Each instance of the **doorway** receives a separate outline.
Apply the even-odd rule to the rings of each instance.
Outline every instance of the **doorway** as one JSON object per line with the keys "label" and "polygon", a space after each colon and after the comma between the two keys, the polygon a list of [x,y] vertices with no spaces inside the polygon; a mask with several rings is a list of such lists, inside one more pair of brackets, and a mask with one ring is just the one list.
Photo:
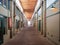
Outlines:
{"label": "doorway", "polygon": [[5,17],[4,16],[0,16],[0,45],[2,44],[4,39],[3,38],[4,34],[5,36],[5,27],[6,23],[5,25],[6,20],[5,22]]}

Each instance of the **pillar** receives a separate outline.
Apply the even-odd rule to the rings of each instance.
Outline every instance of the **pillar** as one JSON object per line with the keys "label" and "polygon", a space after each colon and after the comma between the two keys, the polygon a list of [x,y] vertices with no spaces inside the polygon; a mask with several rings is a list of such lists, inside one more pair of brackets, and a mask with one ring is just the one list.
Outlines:
{"label": "pillar", "polygon": [[13,12],[14,13],[13,16],[13,35],[15,35],[16,24],[15,17],[16,16],[15,13],[15,9],[16,5],[14,1],[13,3],[14,7]]}
{"label": "pillar", "polygon": [[[8,29],[8,16],[6,20],[7,20],[6,29],[6,31],[5,31],[7,35]],[[8,0],[6,0],[7,2],[7,10],[8,8]],[[7,11],[7,15],[9,15],[9,11]]]}
{"label": "pillar", "polygon": [[36,11],[35,16],[36,19],[35,20],[36,24],[35,22],[36,30],[38,30],[38,13]]}
{"label": "pillar", "polygon": [[46,0],[44,0],[43,5],[44,9],[43,7],[44,11],[43,14],[44,12],[43,17],[43,25],[44,37],[46,37]]}
{"label": "pillar", "polygon": [[38,10],[37,12],[37,32],[38,30]]}
{"label": "pillar", "polygon": [[[59,42],[60,40],[60,20],[59,21]],[[59,19],[60,19],[60,15],[59,14]]]}
{"label": "pillar", "polygon": [[21,25],[23,29],[24,25],[23,27],[23,20],[24,22],[23,18],[23,14],[21,12]]}
{"label": "pillar", "polygon": [[2,5],[4,5],[4,0],[2,0]]}
{"label": "pillar", "polygon": [[19,19],[19,30],[21,30],[21,14],[20,12]]}
{"label": "pillar", "polygon": [[24,21],[23,18],[23,13],[22,16],[22,29],[24,27],[23,22]]}
{"label": "pillar", "polygon": [[[60,40],[60,13],[59,15],[59,42]],[[60,4],[60,0],[58,0],[59,2]],[[60,11],[60,8],[59,9]]]}
{"label": "pillar", "polygon": [[[59,21],[59,42],[60,40],[60,19]],[[60,13],[59,15],[59,20],[60,18]],[[60,0],[58,0],[59,2],[60,5]],[[59,9],[60,11],[60,8]]]}
{"label": "pillar", "polygon": [[43,1],[42,1],[41,12],[42,10],[41,17],[41,33],[43,36]]}
{"label": "pillar", "polygon": [[13,36],[14,30],[15,30],[14,25],[15,24],[14,21],[14,4],[13,0],[10,0],[10,16],[12,20],[11,24],[12,22],[12,27],[10,31],[10,38],[14,37]]}
{"label": "pillar", "polygon": [[33,20],[34,24],[34,28],[36,28],[36,22],[35,15],[33,18],[34,22]]}

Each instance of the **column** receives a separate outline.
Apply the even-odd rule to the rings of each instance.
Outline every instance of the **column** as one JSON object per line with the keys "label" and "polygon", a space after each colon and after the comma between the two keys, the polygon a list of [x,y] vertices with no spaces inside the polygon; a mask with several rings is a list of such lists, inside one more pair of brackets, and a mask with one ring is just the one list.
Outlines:
{"label": "column", "polygon": [[33,20],[34,24],[33,23],[34,27],[35,29],[36,27],[36,26],[35,15],[33,18],[34,22]]}
{"label": "column", "polygon": [[[7,35],[8,29],[8,16],[6,20],[7,21],[6,24],[6,28],[5,32]],[[5,1],[7,1],[6,6],[7,4],[7,8],[8,10],[8,0]],[[7,15],[9,15],[9,12],[7,11]]]}
{"label": "column", "polygon": [[21,14],[20,12],[19,19],[19,30],[21,30]]}
{"label": "column", "polygon": [[59,42],[60,40],[60,14],[59,16]]}
{"label": "column", "polygon": [[42,1],[41,12],[42,10],[41,17],[41,33],[43,36],[43,1]]}
{"label": "column", "polygon": [[23,13],[22,16],[22,29],[24,27],[23,24]]}
{"label": "column", "polygon": [[37,32],[38,30],[38,10],[37,12]]}
{"label": "column", "polygon": [[15,12],[15,8],[16,6],[14,1],[13,3],[14,7],[13,12],[14,13],[13,16],[13,37],[15,34],[16,25],[14,24],[16,24],[15,19],[15,15],[16,17]]}
{"label": "column", "polygon": [[10,16],[12,20],[11,24],[12,22],[12,27],[10,31],[10,38],[14,37],[13,36],[14,26],[14,4],[13,0],[10,0]]}
{"label": "column", "polygon": [[46,0],[44,0],[44,6],[43,4],[44,8],[44,11],[43,14],[44,12],[43,17],[43,25],[44,37],[46,37]]}
{"label": "column", "polygon": [[2,5],[4,5],[4,0],[2,0]]}
{"label": "column", "polygon": [[36,21],[36,29],[38,32],[38,13],[34,14],[36,15],[35,18],[36,18],[35,23]]}
{"label": "column", "polygon": [[[60,13],[59,15],[59,42],[60,40]],[[60,0],[58,0],[59,2],[60,5]],[[59,9],[60,11],[60,8]]]}
{"label": "column", "polygon": [[[59,42],[60,40],[60,19],[59,21]],[[59,20],[60,18],[60,13],[59,15]],[[59,2],[60,5],[60,0],[58,0]],[[59,5],[59,9],[60,11],[60,7]]]}
{"label": "column", "polygon": [[23,27],[23,20],[24,22],[23,18],[23,14],[21,12],[21,25],[23,29],[24,25]]}

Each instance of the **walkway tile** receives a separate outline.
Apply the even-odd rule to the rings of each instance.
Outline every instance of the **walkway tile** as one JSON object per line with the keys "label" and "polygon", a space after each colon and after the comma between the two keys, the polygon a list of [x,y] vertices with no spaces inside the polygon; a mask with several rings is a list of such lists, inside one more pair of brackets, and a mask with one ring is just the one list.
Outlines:
{"label": "walkway tile", "polygon": [[52,45],[52,44],[48,42],[48,41],[43,39],[42,37],[41,39],[41,35],[32,27],[27,27],[29,28],[25,28],[18,34],[12,39],[6,43],[2,45]]}

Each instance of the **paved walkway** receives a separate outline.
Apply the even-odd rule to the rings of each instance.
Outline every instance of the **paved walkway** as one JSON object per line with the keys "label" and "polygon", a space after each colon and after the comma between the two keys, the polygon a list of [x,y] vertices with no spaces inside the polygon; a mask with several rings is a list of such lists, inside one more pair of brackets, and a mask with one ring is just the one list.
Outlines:
{"label": "paved walkway", "polygon": [[6,43],[2,45],[52,45],[52,44],[48,42],[48,41],[42,38],[40,34],[36,31],[37,30],[32,27],[27,27],[29,28],[25,28],[18,34],[12,39]]}

